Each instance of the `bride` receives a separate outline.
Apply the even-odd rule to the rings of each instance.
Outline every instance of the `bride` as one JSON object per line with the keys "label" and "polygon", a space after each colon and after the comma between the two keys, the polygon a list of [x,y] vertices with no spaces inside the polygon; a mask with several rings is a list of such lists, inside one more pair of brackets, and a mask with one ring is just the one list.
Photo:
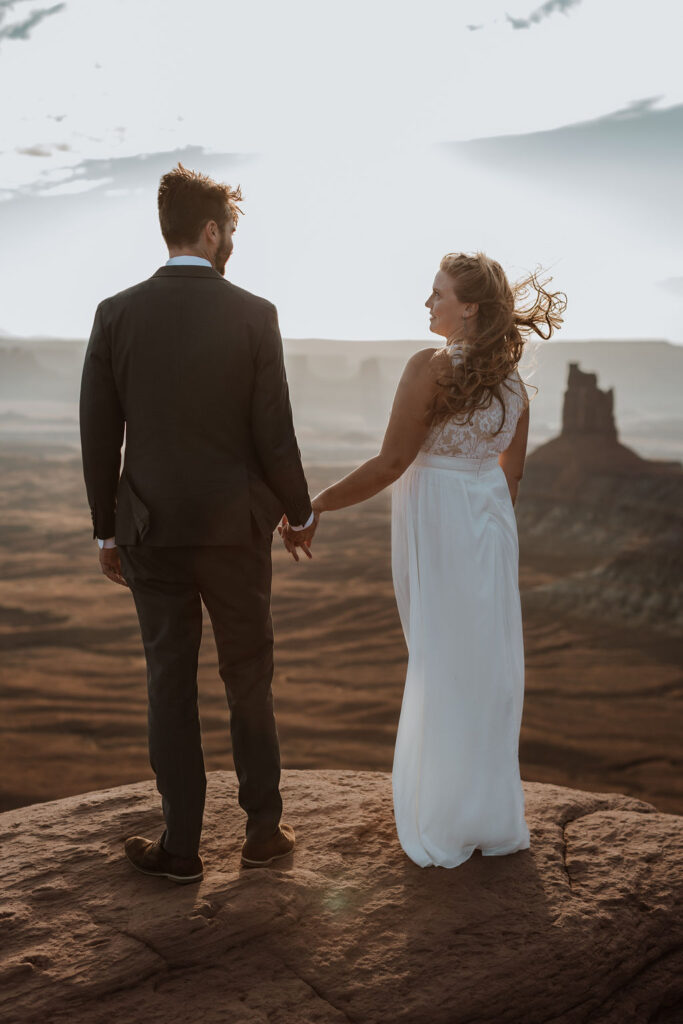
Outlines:
{"label": "bride", "polygon": [[[484,856],[510,854],[530,847],[518,753],[524,691],[524,654],[518,574],[518,539],[514,507],[525,461],[529,421],[529,398],[517,368],[531,330],[547,340],[562,321],[566,295],[547,292],[534,273],[512,287],[499,263],[481,253],[445,255],[425,305],[430,311],[430,331],[446,339],[445,345],[416,352],[404,367],[380,453],[316,496],[312,503],[316,517],[366,500],[392,483],[392,571],[395,593],[409,656],[392,771],[393,802],[398,836],[404,852],[419,866],[457,867],[479,849]],[[286,547],[296,557],[297,535],[286,523],[279,529]],[[530,288],[537,294],[524,305]]]}

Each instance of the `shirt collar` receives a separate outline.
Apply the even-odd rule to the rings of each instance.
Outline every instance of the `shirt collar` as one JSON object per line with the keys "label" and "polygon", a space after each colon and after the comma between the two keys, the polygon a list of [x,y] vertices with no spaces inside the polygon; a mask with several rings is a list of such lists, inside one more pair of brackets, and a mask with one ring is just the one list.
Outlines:
{"label": "shirt collar", "polygon": [[191,255],[182,255],[169,258],[166,262],[166,266],[179,266],[183,265],[202,266],[212,267],[211,262],[207,259]]}

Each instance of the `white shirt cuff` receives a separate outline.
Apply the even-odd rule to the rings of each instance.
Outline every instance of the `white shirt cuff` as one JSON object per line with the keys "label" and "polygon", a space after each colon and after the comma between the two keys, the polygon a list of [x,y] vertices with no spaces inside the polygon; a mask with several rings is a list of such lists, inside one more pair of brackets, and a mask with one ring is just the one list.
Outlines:
{"label": "white shirt cuff", "polygon": [[115,537],[104,539],[98,538],[98,545],[100,549],[105,548],[112,548],[116,547]]}
{"label": "white shirt cuff", "polygon": [[301,526],[296,526],[289,524],[291,529],[295,531],[299,531],[307,529],[314,522],[315,514],[314,512],[311,512],[310,516],[305,524]]}

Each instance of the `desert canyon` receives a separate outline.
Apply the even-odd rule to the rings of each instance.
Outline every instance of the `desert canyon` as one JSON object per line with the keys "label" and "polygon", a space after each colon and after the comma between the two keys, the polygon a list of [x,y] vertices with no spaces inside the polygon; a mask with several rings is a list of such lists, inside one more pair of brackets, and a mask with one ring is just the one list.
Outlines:
{"label": "desert canyon", "polygon": [[[240,871],[238,857],[243,827],[232,768],[227,707],[207,616],[200,663],[200,710],[209,787],[203,842],[205,880],[186,889],[135,874],[122,857],[122,840],[131,833],[156,836],[164,824],[147,756],[145,666],[132,596],[100,575],[81,474],[76,408],[83,343],[0,339],[0,627],[3,772],[0,778],[0,835],[6,870],[0,919],[3,949],[2,1021],[188,1020],[251,1022],[455,1022],[674,1024],[683,1018],[682,820],[681,725],[683,478],[680,443],[683,352],[665,342],[555,343],[540,349],[533,380],[529,452],[516,506],[527,679],[520,753],[532,849],[504,858],[474,856],[456,871],[418,869],[403,856],[392,828],[390,769],[407,656],[390,583],[389,493],[323,519],[310,562],[294,563],[274,541],[275,703],[282,749],[285,813],[300,837],[294,857],[276,870]],[[292,341],[285,343],[294,414],[312,494],[377,450],[400,366],[421,343]]]}

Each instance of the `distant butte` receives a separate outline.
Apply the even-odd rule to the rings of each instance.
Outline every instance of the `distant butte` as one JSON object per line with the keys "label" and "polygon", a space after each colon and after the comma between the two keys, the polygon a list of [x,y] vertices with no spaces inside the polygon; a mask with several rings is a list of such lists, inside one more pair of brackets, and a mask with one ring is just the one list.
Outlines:
{"label": "distant butte", "polygon": [[568,385],[564,396],[562,434],[602,434],[616,441],[617,433],[614,418],[614,399],[613,388],[602,392],[597,385],[597,374],[580,371],[579,363],[569,363]]}
{"label": "distant butte", "polygon": [[570,363],[567,387],[564,397],[561,434],[528,453],[515,509],[524,559],[540,566],[563,563],[562,576],[526,592],[524,600],[525,609],[542,608],[549,615],[568,614],[597,621],[611,621],[635,627],[647,626],[679,637],[683,626],[683,466],[680,462],[645,459],[619,441],[614,413],[614,390],[600,391],[595,374],[581,371],[577,363]]}
{"label": "distant butte", "polygon": [[[586,476],[605,473],[610,476],[637,475],[669,475],[680,476],[683,472],[681,462],[645,459],[619,441],[614,412],[614,388],[603,391],[597,386],[597,374],[582,371],[577,362],[570,362],[566,391],[564,392],[561,434],[538,447],[526,457],[524,486],[534,490],[539,484],[545,493],[553,492],[564,498],[574,496],[582,485]],[[530,410],[533,417],[533,396]]]}
{"label": "distant butte", "polygon": [[0,974],[0,1012],[3,1023],[208,1022],[300,1024],[423,1024],[568,1022],[674,1024],[683,1005],[683,817],[659,812],[653,805],[615,792],[587,792],[550,784],[524,782],[531,848],[509,856],[483,857],[478,851],[458,869],[418,868],[401,850],[394,828],[390,773],[288,770],[283,773],[284,817],[297,829],[297,849],[278,869],[240,870],[238,860],[245,816],[238,807],[234,772],[209,772],[202,848],[206,874],[199,885],[181,886],[137,873],[123,857],[123,838],[136,832],[156,838],[164,825],[153,780],[12,810],[0,815],[3,856],[3,962]]}

